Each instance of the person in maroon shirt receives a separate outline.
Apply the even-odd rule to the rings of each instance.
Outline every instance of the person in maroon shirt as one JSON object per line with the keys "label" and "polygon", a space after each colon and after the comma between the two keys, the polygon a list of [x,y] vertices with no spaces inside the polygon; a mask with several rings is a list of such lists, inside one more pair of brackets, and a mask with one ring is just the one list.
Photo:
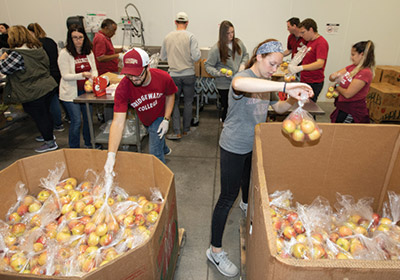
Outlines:
{"label": "person in maroon shirt", "polygon": [[330,116],[332,123],[370,123],[368,109],[366,105],[366,98],[372,81],[375,64],[374,46],[373,42],[369,40],[370,41],[362,41],[353,45],[351,51],[351,56],[352,64],[330,75],[329,79],[333,82],[338,82],[335,90],[340,94],[335,100],[335,109]]}
{"label": "person in maroon shirt", "polygon": [[120,73],[126,76],[120,82],[115,92],[114,105],[114,117],[110,129],[108,145],[108,155],[106,163],[104,167],[106,174],[112,174],[116,155],[122,136],[125,125],[127,110],[129,106],[134,108],[140,120],[147,129],[149,136],[149,153],[155,156],[165,164],[165,156],[170,154],[171,150],[167,145],[165,141],[165,135],[169,128],[169,122],[174,105],[175,93],[179,90],[170,75],[166,72],[159,69],[149,68],[149,56],[145,51],[139,48],[134,48],[125,53],[123,60],[124,65]]}
{"label": "person in maroon shirt", "polygon": [[283,52],[284,56],[291,54],[291,58],[293,58],[296,53],[297,53],[298,49],[307,44],[305,40],[300,36],[300,31],[298,27],[300,23],[300,22],[299,18],[295,17],[291,17],[287,22],[287,30],[288,30],[290,34],[288,37],[287,44],[287,49]]}
{"label": "person in maroon shirt", "polygon": [[95,36],[93,40],[93,52],[95,56],[97,69],[100,76],[101,75],[107,72],[118,72],[118,64],[120,56],[120,53],[122,53],[122,48],[114,48],[111,39],[115,34],[117,29],[117,24],[111,19],[104,19],[101,25],[101,29]]}
{"label": "person in maroon shirt", "polygon": [[309,84],[312,88],[314,92],[313,100],[315,103],[323,87],[325,75],[324,74],[329,48],[328,42],[318,33],[317,24],[313,19],[308,18],[299,23],[300,34],[303,39],[307,41],[307,46],[309,50],[303,59],[302,65],[297,66],[293,65],[289,65],[289,71],[293,74],[301,72],[300,81]]}

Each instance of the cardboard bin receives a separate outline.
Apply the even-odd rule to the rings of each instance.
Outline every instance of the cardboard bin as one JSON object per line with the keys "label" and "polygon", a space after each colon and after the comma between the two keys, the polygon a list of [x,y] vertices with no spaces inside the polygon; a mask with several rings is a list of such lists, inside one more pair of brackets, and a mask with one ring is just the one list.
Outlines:
{"label": "cardboard bin", "polygon": [[400,121],[400,87],[393,85],[389,83],[372,83],[368,94],[366,99],[370,117],[373,121],[378,123],[384,121]]}
{"label": "cardboard bin", "polygon": [[372,82],[374,83],[378,83],[382,82],[383,73],[384,71],[400,69],[400,67],[399,66],[387,65],[377,65],[375,69],[375,74]]}
{"label": "cardboard bin", "polygon": [[[149,197],[151,193],[150,188],[156,187],[160,190],[165,200],[155,229],[148,240],[138,248],[128,251],[121,256],[82,277],[61,277],[37,276],[30,274],[13,273],[0,271],[0,279],[71,279],[100,280],[113,279],[130,280],[173,279],[175,269],[179,251],[176,197],[174,181],[174,174],[160,161],[152,155],[127,152],[117,152],[115,171],[117,175],[115,180],[131,195],[142,194]],[[66,170],[62,179],[69,177],[75,177],[80,183],[84,178],[84,173],[89,167],[97,172],[102,172],[107,155],[107,151],[80,149],[64,149],[44,154],[28,157],[17,161],[0,172],[1,192],[0,214],[3,218],[8,210],[16,201],[15,187],[18,181],[22,181],[29,189],[29,194],[38,194],[40,178],[48,177],[48,170],[53,170],[58,162],[65,162]]]}
{"label": "cardboard bin", "polygon": [[291,190],[296,203],[309,204],[319,195],[328,199],[332,207],[336,200],[336,193],[351,195],[357,200],[366,197],[374,197],[373,209],[380,212],[383,202],[387,200],[387,191],[390,190],[400,194],[400,126],[393,125],[357,124],[318,124],[323,131],[321,139],[314,144],[294,144],[281,132],[281,123],[264,123],[256,126],[252,165],[251,186],[249,197],[249,206],[247,222],[246,257],[246,276],[248,280],[307,280],[312,279],[335,280],[374,280],[378,279],[393,280],[400,280],[400,261],[334,260],[327,259],[319,260],[308,260],[286,259],[279,257],[276,252],[276,239],[272,225],[268,195],[278,190]]}

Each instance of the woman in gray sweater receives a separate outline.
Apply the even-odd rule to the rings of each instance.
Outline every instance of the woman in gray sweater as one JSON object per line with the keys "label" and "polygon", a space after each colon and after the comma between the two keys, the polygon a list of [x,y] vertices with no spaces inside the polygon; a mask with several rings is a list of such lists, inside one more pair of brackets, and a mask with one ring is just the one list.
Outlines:
{"label": "woman in gray sweater", "polygon": [[220,119],[223,123],[226,117],[228,106],[228,93],[232,78],[237,72],[244,70],[245,65],[249,58],[249,56],[245,46],[241,40],[235,37],[235,34],[233,24],[229,21],[225,20],[221,22],[219,32],[219,41],[211,48],[206,62],[205,63],[206,71],[211,75],[215,77],[216,86],[221,99],[221,108]]}

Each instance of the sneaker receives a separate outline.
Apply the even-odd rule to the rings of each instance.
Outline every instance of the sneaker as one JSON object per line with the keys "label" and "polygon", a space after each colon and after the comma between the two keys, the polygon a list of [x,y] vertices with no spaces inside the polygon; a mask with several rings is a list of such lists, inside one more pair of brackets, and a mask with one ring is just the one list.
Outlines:
{"label": "sneaker", "polygon": [[62,124],[58,126],[55,126],[53,129],[53,131],[61,132],[65,130],[65,129],[63,124]]}
{"label": "sneaker", "polygon": [[170,134],[165,137],[169,140],[179,140],[183,137],[182,136],[181,134]]}
{"label": "sneaker", "polygon": [[[38,142],[44,142],[44,138],[42,136],[38,136],[34,139]],[[53,140],[56,140],[56,136],[54,134],[53,136]]]}
{"label": "sneaker", "polygon": [[247,212],[248,204],[243,202],[242,199],[239,204],[240,209],[241,209],[246,217],[247,217]]}
{"label": "sneaker", "polygon": [[190,130],[186,132],[183,132],[183,136],[187,136],[191,134],[191,131]]}
{"label": "sneaker", "polygon": [[36,149],[35,148],[35,152],[42,153],[44,152],[56,150],[58,147],[58,146],[55,141],[46,141],[43,145]]}
{"label": "sneaker", "polygon": [[226,252],[222,250],[221,252],[217,253],[213,253],[212,250],[211,246],[207,249],[206,254],[210,262],[212,262],[222,274],[229,277],[233,277],[237,275],[239,273],[239,269],[228,259],[227,254]]}
{"label": "sneaker", "polygon": [[172,153],[172,149],[170,148],[169,147],[169,151],[163,155],[170,155]]}

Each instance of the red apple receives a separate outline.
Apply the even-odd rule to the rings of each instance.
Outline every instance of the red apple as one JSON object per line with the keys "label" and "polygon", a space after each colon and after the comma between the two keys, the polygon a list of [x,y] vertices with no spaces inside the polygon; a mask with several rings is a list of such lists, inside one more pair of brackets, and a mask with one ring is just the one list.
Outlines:
{"label": "red apple", "polygon": [[102,236],[101,237],[99,242],[101,246],[105,246],[109,245],[112,241],[113,239],[111,234],[108,233]]}
{"label": "red apple", "polygon": [[315,129],[315,125],[313,121],[311,120],[303,119],[303,121],[301,123],[301,130],[306,134],[308,134],[312,133]]}
{"label": "red apple", "polygon": [[10,214],[8,218],[8,220],[12,223],[17,223],[21,221],[21,216],[16,212],[14,212]]}
{"label": "red apple", "polygon": [[289,119],[287,119],[283,121],[282,128],[285,133],[289,134],[293,133],[296,128],[296,124],[291,120]]}
{"label": "red apple", "polygon": [[283,234],[286,238],[290,240],[291,238],[296,236],[296,233],[293,227],[291,226],[286,226],[283,231]]}
{"label": "red apple", "polygon": [[300,124],[302,120],[302,116],[299,114],[292,114],[288,117],[297,125],[301,125]]}
{"label": "red apple", "polygon": [[26,229],[26,225],[23,223],[17,223],[13,225],[11,229],[11,233],[15,236],[18,237],[24,234],[24,233]]}
{"label": "red apple", "polygon": [[312,255],[313,259],[323,259],[327,258],[327,254],[324,248],[320,245],[314,245],[312,249]]}
{"label": "red apple", "polygon": [[349,236],[353,234],[352,230],[347,226],[341,226],[339,229],[339,234],[342,238],[343,237]]}
{"label": "red apple", "polygon": [[47,190],[42,190],[42,192],[41,190],[37,196],[37,199],[41,202],[43,203],[44,202],[49,198],[50,194],[51,193]]}
{"label": "red apple", "polygon": [[88,235],[96,230],[96,225],[94,223],[90,222],[88,222],[85,226],[84,232]]}
{"label": "red apple", "polygon": [[299,220],[297,220],[293,225],[294,230],[295,228],[296,233],[301,234],[305,232],[305,229],[301,221]]}
{"label": "red apple", "polygon": [[373,213],[372,215],[373,223],[376,225],[378,225],[380,220],[380,215],[376,213]]}
{"label": "red apple", "polygon": [[28,205],[24,204],[22,204],[18,207],[17,211],[18,215],[23,216],[24,214],[28,212]]}
{"label": "red apple", "polygon": [[318,140],[321,136],[321,133],[319,129],[317,127],[314,131],[309,134],[308,133],[308,138],[312,141]]}
{"label": "red apple", "polygon": [[303,142],[305,137],[305,136],[302,130],[298,129],[296,129],[292,134],[292,139],[297,142]]}
{"label": "red apple", "polygon": [[297,243],[293,245],[291,249],[293,256],[298,259],[302,259],[307,258],[308,252],[307,247],[302,243]]}

